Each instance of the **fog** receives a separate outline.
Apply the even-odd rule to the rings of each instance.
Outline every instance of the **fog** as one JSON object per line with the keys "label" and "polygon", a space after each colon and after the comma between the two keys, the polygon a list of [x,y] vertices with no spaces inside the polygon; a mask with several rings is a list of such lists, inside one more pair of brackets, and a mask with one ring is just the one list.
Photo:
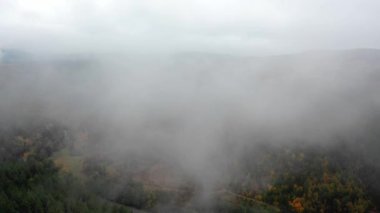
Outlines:
{"label": "fog", "polygon": [[120,52],[137,53],[141,54],[152,53],[160,54],[188,51],[196,51],[243,55],[261,55],[284,54],[319,49],[380,48],[379,35],[378,11],[380,6],[378,2],[374,0],[361,1],[349,0],[343,3],[324,0],[316,2],[307,2],[300,0],[289,2],[274,0],[267,1],[229,0],[217,1],[213,0],[203,1],[198,0],[194,1],[176,0],[165,1],[149,0],[138,1],[132,0],[125,1],[115,0],[108,1],[98,0],[94,1],[84,0],[79,1],[73,0],[64,1],[58,0],[49,1],[39,0],[24,1],[18,0],[1,0],[0,5],[0,47],[31,50],[40,54],[61,53],[84,53],[105,52],[109,53]]}
{"label": "fog", "polygon": [[301,54],[264,57],[239,57],[196,53],[180,54],[164,57],[150,57],[121,55],[93,56],[82,59],[41,59],[35,58],[31,61],[7,62],[1,64],[2,71],[0,116],[4,125],[24,125],[37,122],[44,119],[58,122],[74,130],[84,130],[95,136],[91,139],[102,144],[89,148],[88,152],[111,156],[115,160],[131,152],[150,158],[159,159],[173,163],[193,177],[208,191],[220,180],[221,173],[225,172],[226,160],[238,159],[245,147],[253,147],[257,144],[287,145],[296,142],[307,144],[330,145],[345,139],[356,145],[355,139],[363,134],[362,129],[370,119],[379,115],[380,99],[377,83],[380,78],[378,70],[380,55],[379,50],[364,50],[309,52]]}
{"label": "fog", "polygon": [[[199,198],[208,198],[227,173],[232,173],[230,162],[238,159],[249,150],[258,152],[262,144],[274,146],[295,146],[304,145],[328,147],[344,142],[353,149],[369,136],[367,127],[380,117],[380,96],[378,83],[380,79],[380,49],[377,4],[374,0],[364,2],[348,1],[345,5],[324,1],[313,3],[298,2],[287,5],[278,1],[258,2],[239,1],[235,3],[228,1],[203,3],[198,1],[177,3],[172,1],[161,3],[156,1],[96,2],[81,1],[53,2],[33,1],[29,3],[18,1],[0,1],[0,120],[2,126],[32,126],[40,122],[58,122],[74,132],[86,132],[95,145],[86,147],[85,152],[121,161],[131,153],[168,164],[192,177],[199,186]],[[365,152],[372,164],[376,150],[366,147]]]}

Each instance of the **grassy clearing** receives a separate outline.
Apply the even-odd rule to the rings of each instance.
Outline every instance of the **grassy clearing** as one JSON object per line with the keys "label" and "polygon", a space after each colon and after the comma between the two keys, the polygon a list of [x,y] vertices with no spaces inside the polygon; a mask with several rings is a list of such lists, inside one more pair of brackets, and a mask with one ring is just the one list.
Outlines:
{"label": "grassy clearing", "polygon": [[82,172],[83,166],[83,156],[75,156],[71,155],[69,150],[66,148],[55,153],[52,157],[52,159],[56,165],[56,166],[60,167],[63,172],[71,173],[75,176],[83,178],[84,176]]}

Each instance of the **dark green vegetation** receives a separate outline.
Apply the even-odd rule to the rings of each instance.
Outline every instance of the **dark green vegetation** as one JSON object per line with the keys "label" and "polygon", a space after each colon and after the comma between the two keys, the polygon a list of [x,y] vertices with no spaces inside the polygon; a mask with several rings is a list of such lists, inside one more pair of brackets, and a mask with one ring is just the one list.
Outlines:
{"label": "dark green vegetation", "polygon": [[[198,187],[196,181],[187,176],[176,173],[154,160],[144,160],[137,156],[130,155],[122,161],[115,161],[108,157],[94,154],[85,155],[80,151],[83,147],[73,146],[72,141],[85,144],[90,138],[87,133],[74,134],[63,126],[49,124],[30,129],[23,128],[3,129],[1,134],[0,199],[0,212],[130,212],[134,209],[157,212],[319,212],[376,212],[379,205],[379,192],[376,181],[380,174],[374,163],[367,160],[375,158],[363,158],[360,148],[371,146],[371,142],[361,144],[354,150],[343,143],[327,147],[313,147],[305,145],[293,146],[273,146],[265,145],[253,148],[246,148],[239,159],[232,160],[228,170],[208,200],[207,205],[195,199]],[[180,184],[171,184],[172,180],[167,181],[168,176],[176,176],[181,179]]]}
{"label": "dark green vegetation", "polygon": [[104,200],[97,196],[86,187],[83,182],[79,180],[71,174],[59,172],[59,168],[54,164],[50,157],[55,152],[62,148],[65,144],[67,130],[59,126],[49,125],[40,128],[26,131],[23,129],[16,129],[15,131],[3,130],[0,139],[0,154],[1,158],[0,171],[0,212],[8,213],[15,212],[131,212],[128,208]]}

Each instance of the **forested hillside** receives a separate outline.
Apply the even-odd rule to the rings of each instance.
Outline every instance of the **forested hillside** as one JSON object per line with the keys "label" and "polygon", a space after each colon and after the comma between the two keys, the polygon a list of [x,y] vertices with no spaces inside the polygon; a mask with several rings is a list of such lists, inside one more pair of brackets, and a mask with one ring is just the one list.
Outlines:
{"label": "forested hillside", "polygon": [[126,58],[124,63],[116,65],[119,59],[107,58],[79,60],[59,59],[49,61],[9,60],[0,65],[0,212],[269,212],[379,212],[380,204],[380,156],[380,97],[378,91],[380,76],[380,52],[376,50],[350,50],[264,57],[231,57],[224,55],[191,54],[179,55],[163,60]]}
{"label": "forested hillside", "polygon": [[[88,145],[90,136],[85,132],[75,132],[55,123],[45,123],[30,127],[3,128],[1,133],[0,202],[1,212],[131,212],[135,209],[157,212],[169,211],[198,212],[210,211],[221,212],[277,212],[281,211],[298,212],[376,212],[379,206],[380,191],[377,179],[380,174],[377,164],[368,160],[374,159],[365,152],[368,147],[377,145],[365,140],[355,151],[343,142],[327,147],[296,144],[284,146],[271,146],[263,144],[255,147],[247,147],[238,159],[229,159],[224,167],[228,172],[219,177],[219,182],[208,199],[212,200],[213,205],[205,204],[195,198],[199,189],[197,181],[161,159],[154,159],[136,155],[132,153],[116,161],[111,157],[98,153],[86,154],[84,147]],[[72,145],[73,141],[81,142],[81,146]]]}

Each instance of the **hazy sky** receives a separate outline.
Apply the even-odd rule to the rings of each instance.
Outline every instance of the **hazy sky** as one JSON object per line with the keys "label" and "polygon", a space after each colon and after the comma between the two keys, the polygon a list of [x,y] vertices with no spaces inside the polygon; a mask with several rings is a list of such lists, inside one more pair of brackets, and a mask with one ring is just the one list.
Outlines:
{"label": "hazy sky", "polygon": [[163,52],[200,51],[222,53],[261,54],[270,54],[287,53],[315,49],[370,48],[380,48],[380,1],[374,0],[344,0],[338,1],[318,0],[314,1],[300,0],[285,1],[281,0],[156,0],[0,0],[0,48],[18,48],[41,52],[75,53],[82,52]]}

